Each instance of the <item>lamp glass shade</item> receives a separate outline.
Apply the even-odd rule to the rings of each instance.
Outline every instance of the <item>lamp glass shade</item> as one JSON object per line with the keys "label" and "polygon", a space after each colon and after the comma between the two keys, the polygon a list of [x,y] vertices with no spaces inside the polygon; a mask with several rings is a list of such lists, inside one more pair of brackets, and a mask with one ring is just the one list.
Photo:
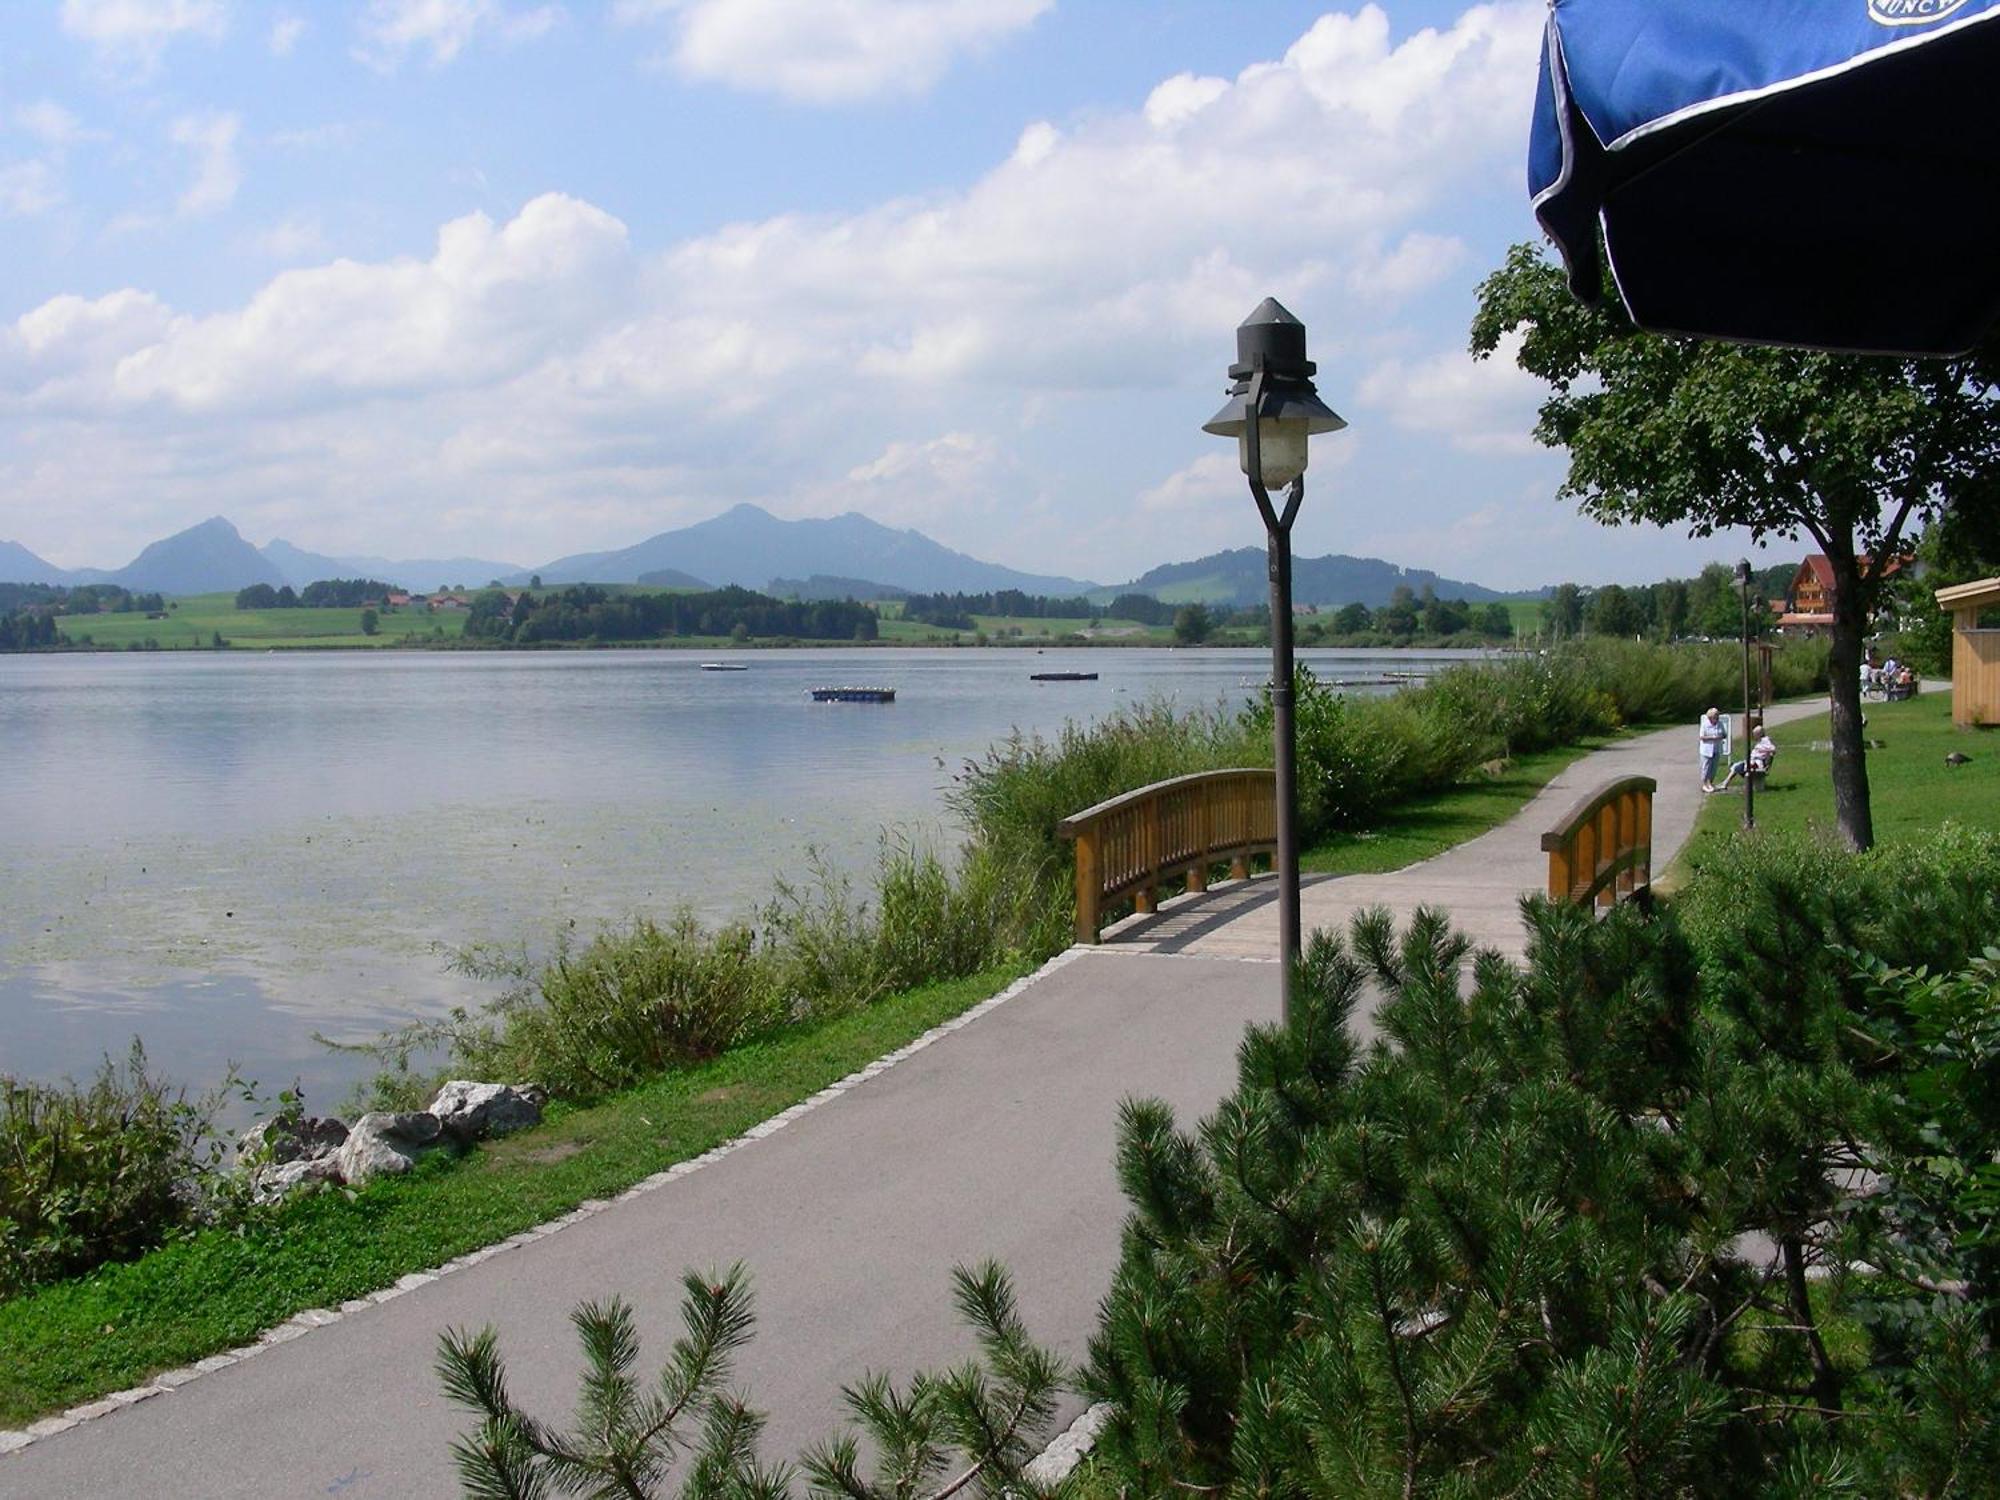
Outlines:
{"label": "lamp glass shade", "polygon": [[1247,421],[1239,438],[1239,462],[1246,476],[1260,478],[1266,489],[1277,490],[1289,485],[1301,476],[1308,464],[1308,441],[1311,425],[1304,417],[1263,418],[1257,423],[1262,476],[1252,474]]}

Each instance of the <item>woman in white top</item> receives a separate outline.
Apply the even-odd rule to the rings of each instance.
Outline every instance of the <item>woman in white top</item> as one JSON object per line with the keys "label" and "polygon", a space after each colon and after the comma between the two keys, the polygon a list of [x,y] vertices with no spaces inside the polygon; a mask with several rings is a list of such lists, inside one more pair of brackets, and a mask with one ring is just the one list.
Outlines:
{"label": "woman in white top", "polygon": [[1702,790],[1706,793],[1715,790],[1715,777],[1726,765],[1730,747],[1730,733],[1728,720],[1721,716],[1718,707],[1710,706],[1703,715],[1698,725],[1700,753]]}

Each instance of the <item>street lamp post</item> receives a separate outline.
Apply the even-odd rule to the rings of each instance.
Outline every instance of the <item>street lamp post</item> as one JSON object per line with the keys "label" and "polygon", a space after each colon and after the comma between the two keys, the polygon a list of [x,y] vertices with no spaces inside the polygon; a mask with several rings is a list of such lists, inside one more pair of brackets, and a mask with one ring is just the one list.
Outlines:
{"label": "street lamp post", "polygon": [[1746,830],[1755,828],[1754,804],[1755,782],[1749,763],[1754,743],[1751,738],[1753,687],[1751,659],[1751,622],[1750,603],[1752,579],[1752,567],[1747,559],[1739,561],[1734,573],[1741,599],[1744,724],[1744,779],[1745,793],[1743,825]]}
{"label": "street lamp post", "polygon": [[[1299,889],[1290,532],[1303,497],[1309,436],[1343,429],[1348,423],[1318,399],[1311,378],[1317,367],[1306,357],[1305,327],[1276,300],[1267,297],[1237,329],[1237,361],[1229,367],[1229,400],[1202,430],[1238,440],[1241,466],[1266,528],[1270,590],[1277,853],[1282,1001],[1285,1023],[1293,1021],[1294,972],[1301,949]],[[1272,502],[1271,490],[1285,490],[1282,510]]]}

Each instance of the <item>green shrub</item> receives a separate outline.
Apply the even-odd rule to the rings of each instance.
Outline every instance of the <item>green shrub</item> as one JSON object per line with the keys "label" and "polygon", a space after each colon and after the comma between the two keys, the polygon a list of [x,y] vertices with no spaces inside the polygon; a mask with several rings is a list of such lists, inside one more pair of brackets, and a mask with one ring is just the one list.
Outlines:
{"label": "green shrub", "polygon": [[122,1070],[107,1058],[90,1085],[37,1085],[0,1075],[0,1296],[132,1255],[159,1243],[177,1228],[195,1222],[206,1205],[203,1174],[217,1162],[224,1148],[213,1127],[223,1091],[196,1099],[151,1075],[142,1046],[136,1039]]}
{"label": "green shrub", "polygon": [[[1304,959],[1291,1026],[1252,1028],[1239,1051],[1238,1087],[1196,1131],[1181,1131],[1160,1103],[1128,1103],[1121,1119],[1118,1172],[1132,1209],[1085,1378],[1089,1393],[1116,1406],[1096,1457],[1102,1489],[1136,1499],[1197,1493],[1353,1496],[1941,1495],[1983,1493],[2000,1453],[2000,1385],[1980,1323],[1981,1293],[1919,1297],[1925,1252],[1829,1175],[1838,1166],[1894,1170],[1897,1157],[1865,1147],[1898,1099],[1878,1049],[1857,1045],[1882,1076],[1846,1065],[1839,1026],[1806,1026],[1817,1043],[1799,1058],[1765,1046],[1747,1016],[1705,1004],[1708,979],[1673,916],[1620,909],[1603,919],[1531,898],[1527,963],[1477,957],[1441,916],[1420,912],[1399,937],[1383,913],[1356,921],[1349,942],[1317,933]],[[1350,1023],[1368,989],[1386,994],[1365,1047]]]}
{"label": "green shrub", "polygon": [[947,805],[976,845],[1008,867],[1033,878],[1069,864],[1069,850],[1055,832],[1058,822],[1095,804],[1149,783],[1199,771],[1239,766],[1269,766],[1272,756],[1270,740],[1220,708],[1186,710],[1156,699],[1087,725],[1068,722],[1053,740],[1017,732],[959,770],[947,791]]}
{"label": "green shrub", "polygon": [[644,920],[601,934],[578,952],[563,945],[549,962],[532,971],[532,983],[505,996],[488,1015],[475,1021],[459,1013],[444,1032],[458,1063],[476,1076],[538,1082],[559,1097],[588,1097],[623,1088],[652,1075],[712,1057],[776,1024],[785,1011],[772,970],[746,927],[705,930],[691,914],[681,913],[663,925]]}
{"label": "green shrub", "polygon": [[442,1075],[424,1064],[442,1050],[453,1073],[541,1083],[559,1098],[591,1098],[706,1059],[784,1026],[817,1022],[848,1014],[892,993],[981,971],[1020,949],[1025,934],[1046,942],[1046,921],[1034,909],[1034,893],[1013,887],[1003,866],[977,847],[963,853],[955,867],[907,840],[884,838],[871,903],[856,894],[854,882],[813,856],[805,882],[784,882],[751,923],[708,928],[686,911],[663,923],[641,920],[599,934],[579,951],[565,942],[546,962],[470,949],[454,959],[461,972],[505,985],[501,996],[479,1013],[457,1010],[446,1021],[417,1023],[360,1048],[385,1065],[368,1087],[364,1102],[376,1108],[420,1108]]}

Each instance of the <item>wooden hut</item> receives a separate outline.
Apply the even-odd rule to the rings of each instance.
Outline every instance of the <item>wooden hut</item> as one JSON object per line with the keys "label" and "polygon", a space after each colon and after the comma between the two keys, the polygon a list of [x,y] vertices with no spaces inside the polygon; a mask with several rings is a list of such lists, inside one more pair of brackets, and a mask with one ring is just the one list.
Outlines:
{"label": "wooden hut", "polygon": [[2000,577],[1993,577],[1935,591],[1938,606],[1954,616],[1953,657],[1953,720],[1960,727],[2000,725],[2000,628],[1979,628],[1981,613],[2000,610]]}

